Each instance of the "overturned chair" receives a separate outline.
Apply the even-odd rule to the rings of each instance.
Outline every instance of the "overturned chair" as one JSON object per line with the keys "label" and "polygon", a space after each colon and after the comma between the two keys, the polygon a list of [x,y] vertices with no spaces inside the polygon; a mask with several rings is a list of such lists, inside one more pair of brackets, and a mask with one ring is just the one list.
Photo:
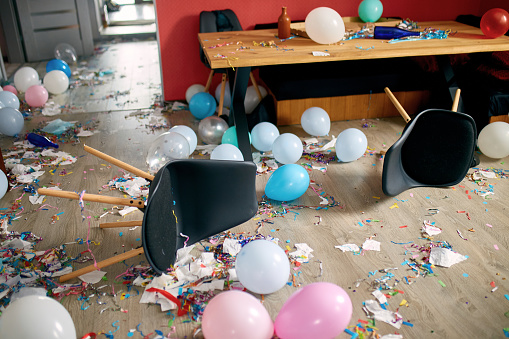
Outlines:
{"label": "overturned chair", "polygon": [[130,227],[134,225],[142,225],[142,248],[137,248],[60,277],[60,283],[65,281],[144,253],[152,268],[158,273],[166,272],[175,263],[177,250],[188,244],[192,244],[245,222],[255,215],[258,207],[255,188],[256,166],[253,162],[214,160],[181,159],[168,162],[153,176],[85,145],[86,151],[135,174],[151,181],[146,206],[142,200],[108,197],[102,195],[86,194],[40,188],[37,192],[42,195],[139,207],[144,213],[143,221],[120,222],[100,228],[119,227]]}
{"label": "overturned chair", "polygon": [[411,119],[389,89],[386,87],[385,91],[407,123],[400,138],[390,147],[385,156],[382,177],[382,191],[388,196],[395,196],[408,189],[416,187],[445,187],[457,184],[464,178],[470,167],[478,165],[478,159],[475,155],[477,140],[477,132],[474,120],[467,114],[456,112],[460,94],[458,89],[455,97],[452,110],[430,109],[421,112]]}

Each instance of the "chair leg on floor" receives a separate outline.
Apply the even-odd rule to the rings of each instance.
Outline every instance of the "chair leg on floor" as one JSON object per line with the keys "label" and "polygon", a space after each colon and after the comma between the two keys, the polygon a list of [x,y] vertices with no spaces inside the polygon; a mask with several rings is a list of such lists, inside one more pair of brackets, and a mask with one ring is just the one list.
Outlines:
{"label": "chair leg on floor", "polygon": [[209,91],[212,81],[214,73],[215,73],[214,70],[211,70],[209,74],[209,75],[205,88],[204,92],[209,92]]}
{"label": "chair leg on floor", "polygon": [[141,220],[136,220],[134,221],[125,221],[115,222],[103,223],[98,226],[101,228],[114,228],[129,227],[142,226],[143,221]]}
{"label": "chair leg on floor", "polygon": [[221,116],[222,114],[223,109],[225,92],[226,84],[226,80],[227,76],[226,73],[223,73],[222,76],[221,88],[219,104],[218,111],[218,116]]}
{"label": "chair leg on floor", "polygon": [[252,72],[250,72],[250,79],[252,83],[255,90],[256,91],[260,101],[263,99],[262,95],[260,91],[255,78]]}

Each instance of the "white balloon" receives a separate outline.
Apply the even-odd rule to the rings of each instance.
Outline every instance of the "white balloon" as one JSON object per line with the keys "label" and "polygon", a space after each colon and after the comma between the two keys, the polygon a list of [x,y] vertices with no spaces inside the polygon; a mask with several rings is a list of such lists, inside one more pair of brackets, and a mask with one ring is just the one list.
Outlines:
{"label": "white balloon", "polygon": [[367,148],[367,139],[364,133],[360,130],[356,128],[348,128],[340,133],[337,138],[335,146],[336,152],[337,157],[339,162],[350,162],[354,161],[358,159],[364,155]]}
{"label": "white balloon", "polygon": [[9,186],[8,181],[8,180],[5,173],[1,170],[0,171],[0,199],[3,198],[3,197],[7,191]]}
{"label": "white balloon", "polygon": [[[225,90],[223,102],[223,107],[231,108],[231,95],[229,83],[230,82],[226,81],[225,88]],[[221,83],[219,83],[215,91],[215,97],[217,101],[218,105],[219,105],[220,100],[221,88]]]}
{"label": "white balloon", "polygon": [[301,125],[304,130],[305,131],[312,136],[325,136],[329,134],[331,124],[329,115],[325,110],[319,107],[310,107],[304,111],[301,117]]}
{"label": "white balloon", "polygon": [[193,95],[199,92],[204,92],[206,87],[200,84],[193,84],[186,90],[186,94],[185,95],[187,103],[189,104]]}
{"label": "white balloon", "polygon": [[2,338],[35,338],[58,339],[76,339],[76,330],[72,319],[68,311],[57,301],[49,297],[43,296],[31,295],[16,300],[7,307],[0,318],[0,325]]}
{"label": "white balloon", "polygon": [[34,68],[25,66],[27,67],[22,67],[17,70],[14,76],[14,84],[17,90],[21,92],[25,92],[28,88],[34,85],[39,85],[39,76],[37,72]]}
{"label": "white balloon", "polygon": [[254,126],[251,132],[252,140],[252,145],[258,150],[263,152],[272,150],[272,146],[275,140],[280,134],[278,128],[273,124],[269,122],[260,122]]}
{"label": "white balloon", "polygon": [[215,148],[214,149],[211,154],[210,159],[217,160],[243,161],[244,159],[242,153],[239,148],[234,145],[230,144],[222,144],[220,145],[219,145]]}
{"label": "white balloon", "polygon": [[305,26],[306,34],[314,41],[320,44],[333,44],[343,39],[345,32],[345,26],[342,17],[333,9],[326,7],[319,7],[312,10],[307,16],[305,20]]}
{"label": "white balloon", "polygon": [[[250,114],[253,112],[260,102],[260,100],[257,93],[255,88],[252,85],[247,88],[244,102],[245,110],[246,114]],[[259,89],[262,96],[262,99],[268,94],[266,89],[262,86],[258,86]]]}
{"label": "white balloon", "polygon": [[197,138],[196,134],[193,129],[187,126],[183,125],[178,125],[173,127],[168,131],[172,132],[176,132],[180,134],[185,137],[188,141],[190,150],[189,153],[192,154],[196,148],[197,144]]}
{"label": "white balloon", "polygon": [[52,94],[60,94],[64,92],[68,89],[69,85],[69,79],[63,71],[59,70],[54,70],[49,72],[44,76],[43,80],[43,84],[47,91]]}
{"label": "white balloon", "polygon": [[303,146],[301,141],[299,137],[294,134],[290,133],[284,133],[277,137],[274,142],[272,146],[272,151],[275,158],[278,162],[285,164],[292,164],[298,161],[301,157],[303,153]]}
{"label": "white balloon", "polygon": [[494,122],[487,125],[482,129],[478,137],[478,146],[482,153],[491,158],[498,159],[503,158],[509,155],[509,124],[505,122],[497,121],[499,122]]}

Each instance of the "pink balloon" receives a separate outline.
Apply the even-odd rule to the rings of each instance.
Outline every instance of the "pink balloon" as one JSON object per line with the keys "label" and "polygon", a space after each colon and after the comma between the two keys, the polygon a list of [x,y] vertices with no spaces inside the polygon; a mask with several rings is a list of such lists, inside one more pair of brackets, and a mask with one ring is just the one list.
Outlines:
{"label": "pink balloon", "polygon": [[16,95],[18,95],[18,92],[14,86],[11,85],[7,85],[3,87],[4,92],[5,91],[8,91]]}
{"label": "pink balloon", "polygon": [[334,284],[326,282],[316,282],[308,285],[294,292],[284,304],[276,318],[274,325],[277,336],[282,339],[330,339],[335,337],[344,331],[351,319],[352,313],[352,303],[347,293],[340,287]]}
{"label": "pink balloon", "polygon": [[48,99],[48,93],[46,89],[42,86],[40,85],[33,85],[28,88],[25,93],[25,100],[28,105],[32,107],[40,107],[44,106]]}
{"label": "pink balloon", "polygon": [[231,290],[219,294],[212,298],[204,311],[202,321],[202,331],[206,339],[232,339],[236,338],[249,339],[269,339],[273,337],[274,331],[273,323],[267,311],[260,302],[255,297],[248,293],[235,290]]}

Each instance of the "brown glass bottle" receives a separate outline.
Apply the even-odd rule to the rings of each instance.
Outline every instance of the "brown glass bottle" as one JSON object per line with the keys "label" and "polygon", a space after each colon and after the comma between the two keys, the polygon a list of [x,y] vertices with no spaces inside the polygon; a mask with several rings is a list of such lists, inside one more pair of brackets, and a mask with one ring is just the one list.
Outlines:
{"label": "brown glass bottle", "polygon": [[278,20],[278,38],[281,39],[286,39],[290,37],[291,35],[291,31],[290,26],[291,22],[290,18],[287,13],[287,7],[282,7],[282,12]]}

